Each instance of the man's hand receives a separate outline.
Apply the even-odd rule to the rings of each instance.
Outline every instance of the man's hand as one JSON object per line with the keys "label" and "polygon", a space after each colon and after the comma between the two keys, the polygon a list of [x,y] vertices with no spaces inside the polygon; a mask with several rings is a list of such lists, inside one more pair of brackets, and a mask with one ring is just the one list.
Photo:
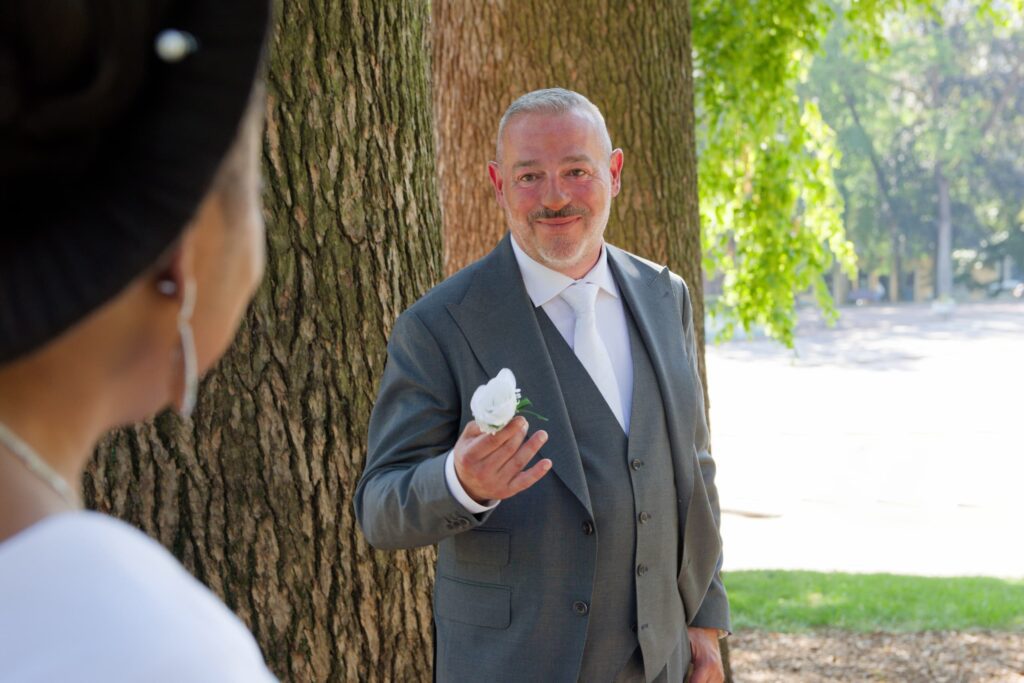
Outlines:
{"label": "man's hand", "polygon": [[547,440],[548,436],[545,431],[538,431],[527,441],[523,443],[529,426],[522,416],[515,418],[496,434],[490,435],[482,432],[475,420],[468,423],[455,446],[453,455],[455,468],[459,481],[470,497],[482,504],[511,497],[532,486],[551,469],[552,463],[549,459],[541,459],[526,471],[522,470]]}
{"label": "man's hand", "polygon": [[690,627],[688,631],[691,649],[692,675],[689,679],[690,683],[724,683],[724,672],[718,638],[718,630],[711,628],[696,628]]}

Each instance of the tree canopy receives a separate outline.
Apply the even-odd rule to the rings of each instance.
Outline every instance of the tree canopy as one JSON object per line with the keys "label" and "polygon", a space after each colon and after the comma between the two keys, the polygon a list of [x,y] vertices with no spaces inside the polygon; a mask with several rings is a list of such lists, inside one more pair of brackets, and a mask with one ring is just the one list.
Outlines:
{"label": "tree canopy", "polygon": [[[856,262],[851,235],[869,258],[879,259],[879,213],[890,209],[901,226],[906,221],[909,240],[925,248],[934,210],[920,206],[924,181],[919,172],[910,186],[889,178],[890,207],[872,164],[871,135],[856,134],[853,114],[837,119],[839,83],[863,85],[875,79],[875,95],[857,93],[856,98],[874,101],[872,109],[890,129],[908,125],[906,108],[884,88],[882,64],[901,59],[918,81],[930,78],[922,64],[935,56],[937,71],[956,79],[965,40],[1007,51],[1015,41],[995,35],[1018,23],[1023,2],[986,2],[968,7],[929,0],[773,0],[755,3],[732,3],[721,0],[696,0],[693,6],[701,213],[707,275],[722,277],[722,294],[711,310],[725,321],[725,333],[758,325],[789,346],[793,341],[795,296],[811,287],[826,314],[834,318],[834,307],[823,276],[837,260],[850,274]],[[917,155],[978,154],[988,153],[962,136],[969,129],[979,141],[986,136],[970,125],[979,98],[995,103],[999,96],[980,86],[986,75],[977,74],[978,88],[952,81],[919,102],[918,110],[932,121],[949,120],[945,95],[956,89],[961,123],[941,129],[932,124],[933,134],[914,149]],[[931,46],[915,51],[903,41],[922,27],[932,27]],[[889,135],[883,153],[894,168],[907,164],[909,157],[890,148]],[[830,84],[829,95],[804,87],[813,72],[818,84]],[[953,195],[960,196],[960,177],[954,177]],[[843,136],[837,139],[833,126],[838,119]],[[853,195],[852,209],[844,215],[844,207]]]}

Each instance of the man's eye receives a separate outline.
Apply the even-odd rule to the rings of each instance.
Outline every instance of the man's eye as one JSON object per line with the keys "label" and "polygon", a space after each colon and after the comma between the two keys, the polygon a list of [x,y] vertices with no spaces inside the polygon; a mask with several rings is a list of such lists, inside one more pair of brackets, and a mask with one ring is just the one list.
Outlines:
{"label": "man's eye", "polygon": [[569,171],[569,175],[576,177],[581,177],[587,175],[587,170],[578,168],[573,170]]}
{"label": "man's eye", "polygon": [[519,182],[533,182],[536,178],[536,174],[525,174],[519,177]]}

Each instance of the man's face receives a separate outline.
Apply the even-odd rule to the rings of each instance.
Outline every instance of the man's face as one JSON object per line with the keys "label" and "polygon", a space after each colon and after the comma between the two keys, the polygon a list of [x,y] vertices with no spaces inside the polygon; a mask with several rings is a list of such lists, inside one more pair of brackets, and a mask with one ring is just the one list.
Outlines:
{"label": "man's face", "polygon": [[571,111],[563,114],[529,113],[519,115],[508,122],[504,130],[501,160],[489,164],[489,173],[499,203],[505,211],[509,227],[521,248],[534,259],[552,269],[577,279],[586,274],[599,258],[612,198],[618,194],[623,157],[620,149],[607,153],[601,124],[584,111]]}

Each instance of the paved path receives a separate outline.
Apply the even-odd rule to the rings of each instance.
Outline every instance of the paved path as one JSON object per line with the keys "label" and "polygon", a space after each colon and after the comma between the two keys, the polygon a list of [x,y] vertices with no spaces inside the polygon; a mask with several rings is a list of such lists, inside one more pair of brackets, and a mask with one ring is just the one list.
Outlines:
{"label": "paved path", "polygon": [[719,472],[727,569],[772,568],[884,572],[930,575],[980,575],[1024,578],[1024,303],[963,304],[947,319],[922,306],[844,308],[839,325],[829,330],[812,318],[802,322],[795,354],[768,340],[739,341],[707,347],[713,445]]}

